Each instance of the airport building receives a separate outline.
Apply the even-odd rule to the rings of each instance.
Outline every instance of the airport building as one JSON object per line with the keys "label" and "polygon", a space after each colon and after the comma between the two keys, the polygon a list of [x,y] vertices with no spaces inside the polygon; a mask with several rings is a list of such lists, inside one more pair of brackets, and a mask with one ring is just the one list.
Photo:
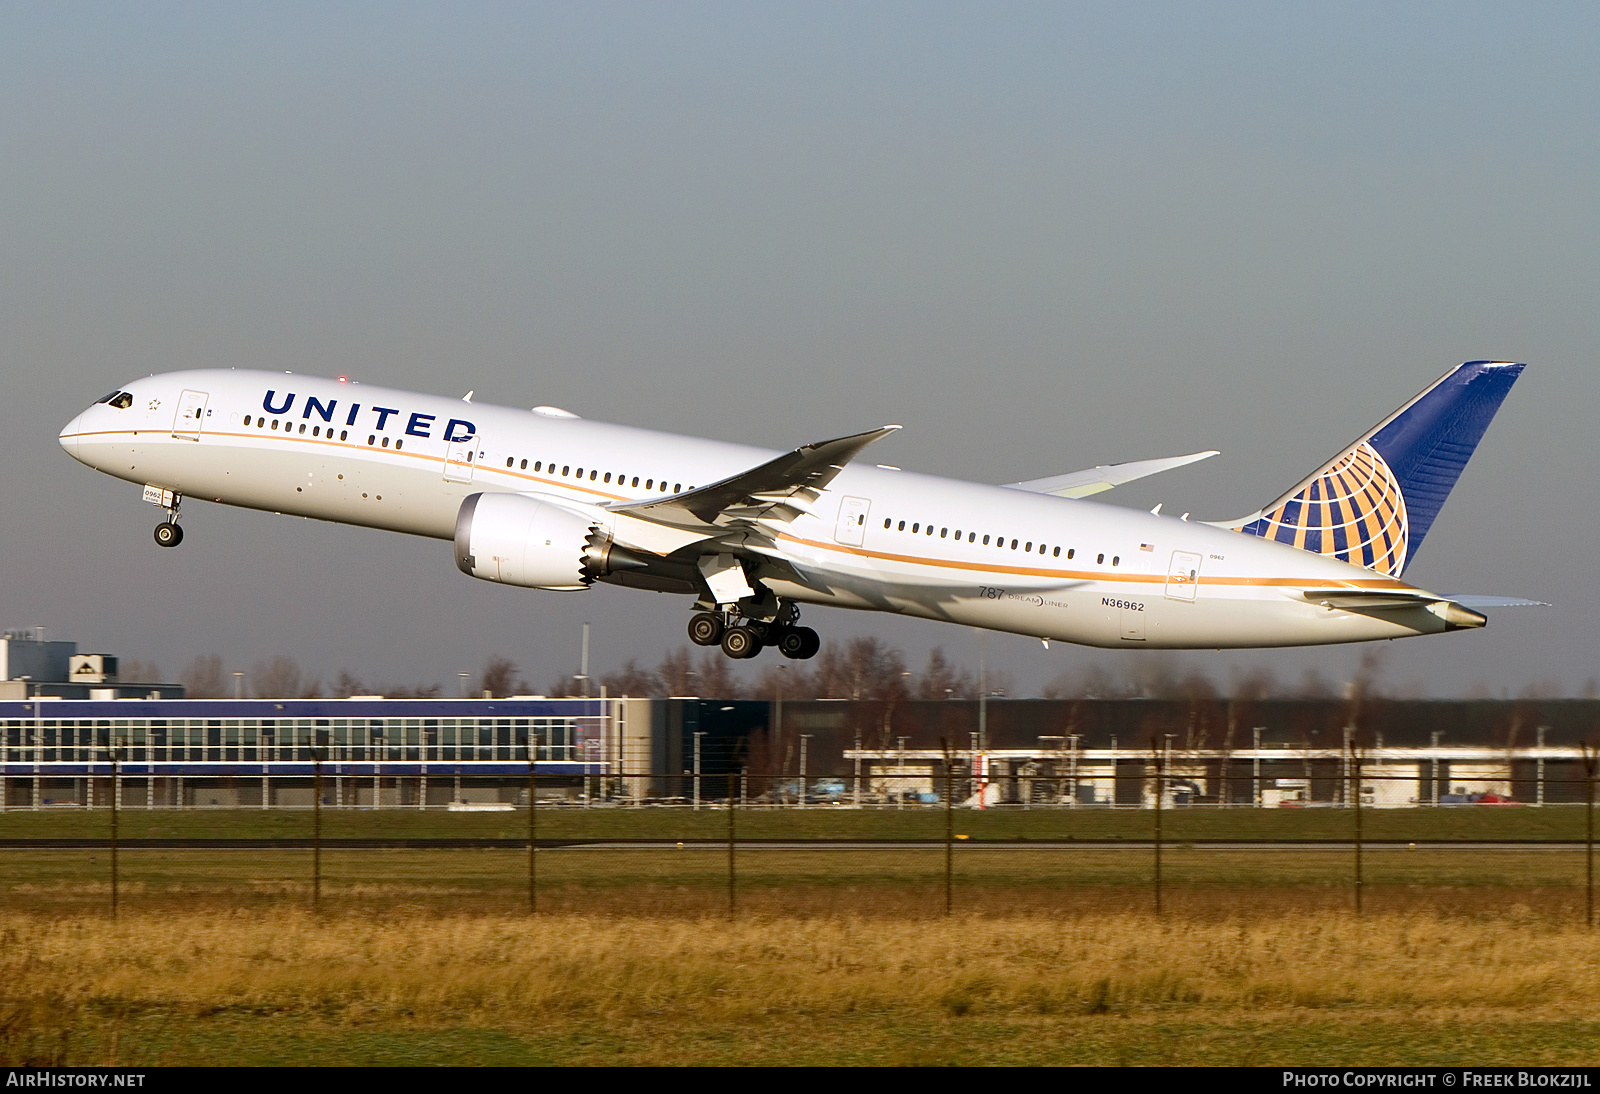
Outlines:
{"label": "airport building", "polygon": [[887,805],[942,802],[948,792],[960,803],[998,807],[1133,808],[1163,806],[1304,807],[1355,804],[1394,808],[1513,801],[1540,804],[1585,800],[1582,744],[1600,719],[1600,701],[1371,701],[1359,709],[1344,701],[1013,700],[900,702],[516,697],[507,699],[271,699],[68,698],[36,696],[0,701],[2,809],[100,807],[116,799],[125,808],[308,807],[320,772],[324,806],[351,808],[511,807],[526,802],[531,762],[542,800],[576,804],[723,801],[731,794],[744,804]]}

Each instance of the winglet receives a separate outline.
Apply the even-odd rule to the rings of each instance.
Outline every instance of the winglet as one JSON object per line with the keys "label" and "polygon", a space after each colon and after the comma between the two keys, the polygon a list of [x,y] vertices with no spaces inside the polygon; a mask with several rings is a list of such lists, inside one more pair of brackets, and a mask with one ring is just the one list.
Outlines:
{"label": "winglet", "polygon": [[1197,462],[1219,454],[1215,449],[1181,456],[1134,461],[1111,465],[1103,465],[1067,474],[1008,484],[1007,488],[1068,498],[1081,498],[1112,489],[1116,486],[1165,471]]}

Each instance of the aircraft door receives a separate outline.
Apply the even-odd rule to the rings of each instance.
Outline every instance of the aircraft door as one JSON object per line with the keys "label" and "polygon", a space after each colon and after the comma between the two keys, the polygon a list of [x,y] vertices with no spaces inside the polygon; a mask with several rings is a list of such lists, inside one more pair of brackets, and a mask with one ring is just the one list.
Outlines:
{"label": "aircraft door", "polygon": [[1165,591],[1165,595],[1171,599],[1191,602],[1195,600],[1198,584],[1198,576],[1201,563],[1201,554],[1174,550],[1171,559]]}
{"label": "aircraft door", "polygon": [[462,440],[447,441],[444,475],[445,482],[472,483],[479,438],[474,435]]}
{"label": "aircraft door", "polygon": [[175,439],[185,439],[198,441],[205,417],[208,398],[208,393],[190,390],[183,390],[175,415],[172,434]]}
{"label": "aircraft door", "polygon": [[869,499],[846,497],[842,499],[835,533],[835,540],[843,545],[862,546],[864,542],[865,520],[871,504]]}

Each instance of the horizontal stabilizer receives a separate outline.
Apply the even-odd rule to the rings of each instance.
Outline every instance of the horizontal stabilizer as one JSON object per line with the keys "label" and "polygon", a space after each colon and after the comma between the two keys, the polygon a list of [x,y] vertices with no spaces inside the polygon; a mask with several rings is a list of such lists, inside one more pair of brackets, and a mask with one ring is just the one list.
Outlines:
{"label": "horizontal stabilizer", "polygon": [[1452,595],[1445,597],[1452,602],[1474,610],[1489,608],[1541,606],[1552,606],[1546,602],[1521,598],[1468,594],[1466,595]]}
{"label": "horizontal stabilizer", "polygon": [[1483,627],[1487,621],[1481,613],[1460,602],[1414,589],[1383,590],[1379,589],[1337,589],[1333,590],[1307,590],[1302,594],[1306,599],[1329,609],[1357,612],[1377,612],[1400,611],[1421,608],[1434,614],[1445,621],[1448,629],[1469,629]]}
{"label": "horizontal stabilizer", "polygon": [[1007,488],[1068,498],[1081,498],[1109,490],[1116,486],[1165,471],[1200,461],[1219,454],[1215,449],[1186,455],[1099,466],[1066,474],[1008,484]]}

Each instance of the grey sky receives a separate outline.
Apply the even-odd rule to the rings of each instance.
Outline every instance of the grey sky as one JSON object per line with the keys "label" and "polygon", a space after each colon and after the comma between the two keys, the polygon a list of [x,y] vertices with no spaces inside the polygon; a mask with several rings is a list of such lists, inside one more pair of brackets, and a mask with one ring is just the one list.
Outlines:
{"label": "grey sky", "polygon": [[[1573,690],[1597,672],[1591,550],[1600,275],[1600,91],[1591,58],[1600,16],[1590,5],[747,5],[319,5],[82,7],[7,4],[0,8],[0,410],[9,459],[0,620],[160,664],[170,677],[194,654],[215,651],[236,667],[285,651],[326,674],[445,682],[503,651],[539,686],[574,667],[580,622],[594,620],[596,671],[680,644],[687,601],[619,590],[546,595],[476,583],[455,571],[447,544],[192,503],[182,549],[158,550],[138,490],[74,464],[54,443],[61,424],[117,382],[153,371],[229,365],[337,375],[514,405],[553,403],[590,417],[782,447],[893,421],[906,425],[878,457],[917,470],[997,482],[1215,446],[1223,456],[1106,496],[1214,519],[1242,514],[1269,500],[1455,362],[1484,356],[1530,362],[1407,576],[1436,590],[1538,596],[1555,608],[1496,613],[1486,631],[1386,645],[1388,682],[1433,694],[1554,679]],[[817,608],[806,617],[828,637],[877,632],[919,659],[933,644],[975,661],[970,631]],[[989,655],[1030,691],[1069,665],[1131,657],[990,636]],[[1240,663],[1344,677],[1361,652],[1354,648],[1185,657],[1223,679]]]}

